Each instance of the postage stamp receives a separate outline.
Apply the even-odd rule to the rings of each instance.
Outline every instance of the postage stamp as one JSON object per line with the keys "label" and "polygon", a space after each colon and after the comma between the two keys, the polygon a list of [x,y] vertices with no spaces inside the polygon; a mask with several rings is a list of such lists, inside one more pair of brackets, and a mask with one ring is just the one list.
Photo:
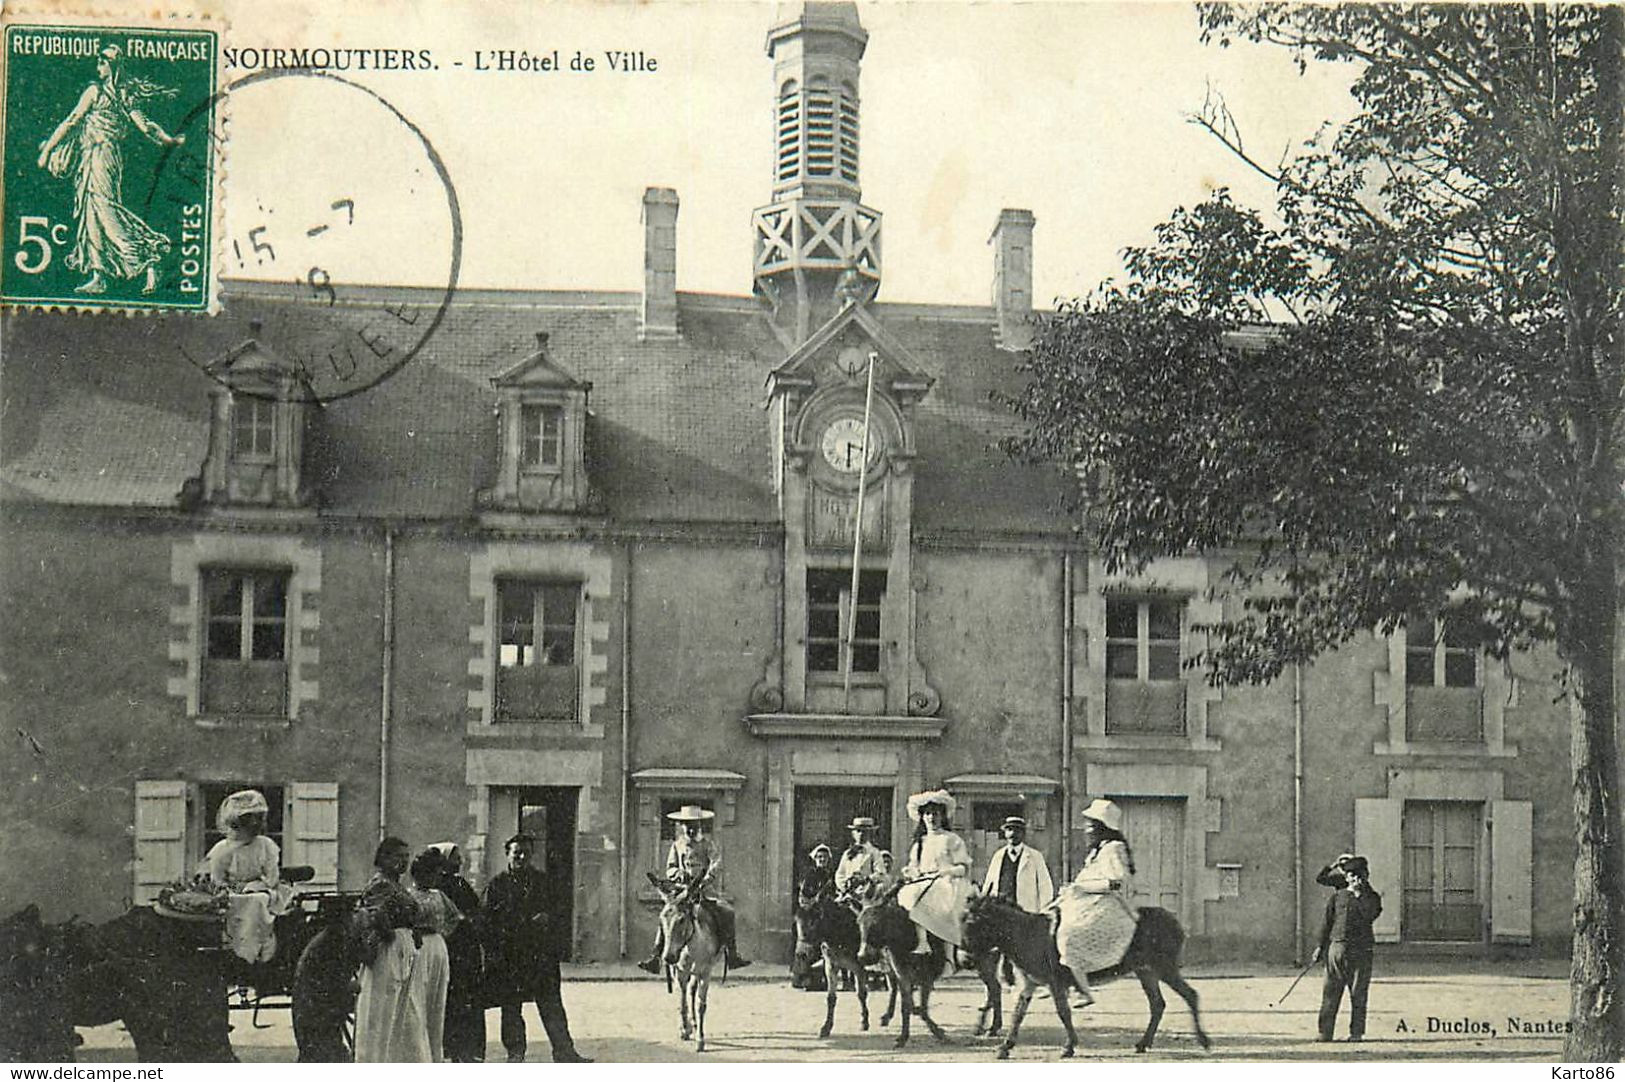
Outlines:
{"label": "postage stamp", "polygon": [[176,20],[181,25],[125,25],[71,24],[23,16],[5,26],[3,237],[0,241],[0,297],[6,304],[84,309],[209,311],[215,302],[215,244],[220,164],[216,134],[220,28],[196,19]]}

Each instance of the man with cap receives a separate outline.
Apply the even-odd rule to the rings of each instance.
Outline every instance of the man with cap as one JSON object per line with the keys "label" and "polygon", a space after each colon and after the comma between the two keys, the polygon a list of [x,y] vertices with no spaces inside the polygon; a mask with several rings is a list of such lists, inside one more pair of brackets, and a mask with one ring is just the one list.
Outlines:
{"label": "man with cap", "polygon": [[857,887],[866,889],[876,884],[881,876],[880,852],[870,840],[876,827],[875,819],[869,817],[860,816],[854,818],[848,826],[852,842],[843,853],[835,871],[833,880],[836,894],[844,894],[857,879]]}
{"label": "man with cap", "polygon": [[996,851],[989,863],[982,888],[984,894],[995,895],[1029,912],[1041,912],[1054,896],[1053,882],[1044,855],[1038,850],[1025,844],[1026,820],[1018,815],[1004,818],[1000,831],[1007,844]]}
{"label": "man with cap", "polygon": [[1316,881],[1337,888],[1328,901],[1320,941],[1311,961],[1325,961],[1325,974],[1321,1007],[1318,1020],[1319,1041],[1332,1041],[1337,1016],[1345,988],[1350,996],[1349,1041],[1363,1040],[1374,951],[1373,923],[1382,911],[1381,896],[1370,886],[1368,861],[1362,857],[1345,853],[1319,874]]}
{"label": "man with cap", "polygon": [[[728,958],[729,969],[740,969],[752,965],[751,961],[741,956],[737,947],[735,915],[731,907],[715,898],[711,890],[721,866],[721,854],[717,843],[703,832],[704,823],[714,817],[714,812],[695,805],[684,805],[666,816],[676,823],[676,834],[668,852],[665,876],[675,885],[692,888],[712,917]],[[665,943],[663,929],[657,935],[651,955],[638,965],[647,972],[659,974],[663,968]]]}
{"label": "man with cap", "polygon": [[592,1062],[575,1049],[561,995],[560,959],[569,929],[555,927],[556,915],[563,911],[554,898],[557,885],[531,865],[535,844],[533,836],[521,832],[506,840],[507,869],[494,877],[486,888],[484,910],[489,937],[486,960],[501,1006],[501,1039],[511,1063],[526,1060],[526,1037],[523,1007],[526,1000],[534,1001],[550,1043],[553,1061],[563,1063]]}

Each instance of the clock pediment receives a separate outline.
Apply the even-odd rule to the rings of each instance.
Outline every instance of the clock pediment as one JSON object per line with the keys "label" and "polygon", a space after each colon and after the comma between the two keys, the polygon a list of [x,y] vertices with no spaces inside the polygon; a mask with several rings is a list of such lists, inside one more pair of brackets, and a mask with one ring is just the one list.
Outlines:
{"label": "clock pediment", "polygon": [[848,304],[785,359],[768,375],[769,395],[773,398],[793,390],[821,389],[844,384],[863,385],[867,375],[867,362],[871,352],[876,358],[875,392],[891,397],[901,405],[908,405],[922,397],[934,383],[905,346],[889,332],[862,301]]}

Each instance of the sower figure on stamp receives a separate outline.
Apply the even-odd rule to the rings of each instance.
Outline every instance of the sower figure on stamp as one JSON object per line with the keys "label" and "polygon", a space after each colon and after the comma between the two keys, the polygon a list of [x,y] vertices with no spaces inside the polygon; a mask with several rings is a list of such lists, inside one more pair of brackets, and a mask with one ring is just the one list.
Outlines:
{"label": "sower figure on stamp", "polygon": [[561,939],[569,930],[553,927],[559,908],[553,899],[557,884],[531,866],[535,839],[521,832],[506,841],[508,869],[494,877],[486,890],[484,908],[489,932],[488,975],[501,1006],[501,1038],[510,1062],[523,1062],[526,1055],[526,1033],[522,1009],[526,1000],[534,1000],[550,1043],[554,1062],[570,1063],[592,1062],[578,1053],[571,1038],[561,992],[560,958],[563,952]]}
{"label": "sower figure on stamp", "polygon": [[86,88],[72,110],[39,146],[38,165],[59,178],[74,170],[75,244],[65,263],[90,275],[75,291],[95,295],[106,291],[105,275],[128,280],[144,274],[143,294],[157,290],[157,264],[173,247],[170,238],[154,229],[121,202],[124,161],[122,144],[132,126],[158,146],[172,147],[184,144],[184,135],[172,136],[142,112],[143,103],[157,97],[173,98],[177,92],[124,72],[122,50],[115,44],[102,49],[96,63],[97,80]]}
{"label": "sower figure on stamp", "polygon": [[1382,911],[1381,896],[1370,886],[1368,862],[1363,857],[1344,854],[1317,875],[1316,882],[1337,888],[1328,901],[1320,942],[1311,960],[1325,962],[1325,976],[1318,1022],[1318,1040],[1325,1042],[1333,1040],[1336,1020],[1345,988],[1350,998],[1349,1041],[1363,1040],[1374,951],[1373,923]]}
{"label": "sower figure on stamp", "polygon": [[[712,920],[728,957],[728,969],[739,969],[752,965],[751,961],[741,956],[737,947],[735,914],[730,906],[715,898],[711,892],[715,877],[721,866],[721,854],[716,842],[704,834],[703,824],[714,817],[714,812],[692,805],[686,805],[666,816],[677,823],[677,833],[669,850],[666,871],[667,879],[690,890],[701,899]],[[647,972],[659,974],[663,964],[665,944],[663,931],[657,937],[651,955],[638,965]]]}

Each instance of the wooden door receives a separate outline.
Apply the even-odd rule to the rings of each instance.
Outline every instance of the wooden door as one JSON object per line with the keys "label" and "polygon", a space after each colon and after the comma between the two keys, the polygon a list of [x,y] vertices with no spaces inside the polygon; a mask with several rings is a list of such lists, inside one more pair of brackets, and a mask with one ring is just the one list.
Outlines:
{"label": "wooden door", "polygon": [[1402,819],[1403,873],[1403,935],[1406,940],[1469,942],[1483,939],[1483,916],[1479,890],[1479,840],[1482,827],[1482,803],[1454,801],[1406,801]]}
{"label": "wooden door", "polygon": [[1182,908],[1186,894],[1183,880],[1185,864],[1185,799],[1181,797],[1111,797],[1124,813],[1123,832],[1130,848],[1135,866],[1133,899],[1138,906],[1156,906],[1166,909],[1185,923],[1187,917]]}

